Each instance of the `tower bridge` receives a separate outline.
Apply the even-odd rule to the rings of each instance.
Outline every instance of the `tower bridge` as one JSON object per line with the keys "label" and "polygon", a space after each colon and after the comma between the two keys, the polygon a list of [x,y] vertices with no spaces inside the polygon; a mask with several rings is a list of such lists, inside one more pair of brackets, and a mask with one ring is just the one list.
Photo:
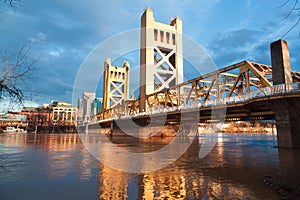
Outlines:
{"label": "tower bridge", "polygon": [[[166,124],[179,124],[183,113],[187,116],[199,116],[199,122],[218,121],[221,114],[227,120],[250,120],[254,119],[265,120],[276,120],[278,136],[278,143],[279,147],[300,148],[300,125],[299,121],[300,105],[300,73],[291,70],[288,46],[287,41],[279,40],[271,44],[271,50],[272,66],[261,64],[246,60],[187,81],[183,82],[182,37],[182,20],[178,17],[173,19],[169,25],[156,22],[151,9],[147,8],[141,18],[140,83],[140,96],[136,99],[130,99],[128,95],[129,87],[129,63],[125,61],[124,68],[112,67],[109,60],[105,61],[105,73],[103,98],[105,101],[102,112],[96,115],[96,121],[91,124],[99,124],[103,127],[109,127],[117,121],[132,120],[141,125],[146,125],[152,120],[159,120],[162,115],[166,115]],[[184,120],[190,120],[186,116]]]}

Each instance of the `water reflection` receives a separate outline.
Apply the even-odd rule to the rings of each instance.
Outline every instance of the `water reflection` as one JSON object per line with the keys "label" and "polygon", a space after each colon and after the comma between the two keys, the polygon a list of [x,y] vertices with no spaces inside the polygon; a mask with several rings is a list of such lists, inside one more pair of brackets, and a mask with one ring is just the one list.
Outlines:
{"label": "water reflection", "polygon": [[[283,151],[278,152],[274,145],[273,138],[266,136],[236,135],[212,135],[218,138],[218,142],[214,149],[203,159],[199,159],[198,152],[206,136],[199,136],[185,153],[173,164],[158,171],[136,174],[131,174],[116,170],[99,163],[85,149],[77,135],[67,134],[0,134],[0,199],[14,199],[28,197],[27,199],[137,199],[273,199],[281,199],[277,192],[267,186],[263,182],[265,175],[272,175],[281,174],[286,181],[297,182],[298,176],[293,176],[290,172],[296,173],[299,168],[299,153],[294,153]],[[115,137],[110,140],[121,148],[137,152],[146,152],[163,147],[169,140],[158,139],[138,140],[128,137]],[[135,164],[126,159],[122,160],[116,155],[112,155],[106,152],[108,157],[127,164]],[[96,143],[98,138],[87,135],[84,139],[90,143]],[[18,193],[12,191],[18,186]],[[105,152],[105,145],[100,148]]]}
{"label": "water reflection", "polygon": [[1,134],[0,141],[0,147],[1,177],[0,182],[11,182],[15,180],[20,180],[28,178],[38,175],[45,176],[50,179],[55,179],[63,177],[70,173],[75,173],[82,179],[89,179],[91,175],[91,163],[96,163],[94,159],[90,155],[81,144],[79,137],[75,134]]}
{"label": "water reflection", "polygon": [[[279,154],[281,178],[283,183],[284,183],[283,187],[290,187],[290,189],[296,191],[298,194],[300,199],[300,175],[299,171],[300,167],[300,151],[299,149],[295,150],[285,149],[279,149]],[[276,183],[279,184],[283,184],[281,183]]]}
{"label": "water reflection", "polygon": [[100,167],[99,178],[99,185],[98,183],[99,189],[99,199],[125,199],[127,198],[127,194],[128,180],[127,174],[121,171],[112,169],[105,166],[101,166],[103,167]]}
{"label": "water reflection", "polygon": [[[281,199],[275,192],[267,189],[263,182],[263,177],[271,171],[277,168],[278,162],[276,149],[268,147],[264,148],[261,144],[255,145],[248,144],[249,148],[243,149],[243,143],[248,141],[239,140],[241,141],[233,143],[230,137],[225,136],[213,150],[206,159],[198,159],[198,152],[201,146],[202,140],[195,141],[185,154],[177,161],[172,165],[158,171],[135,175],[124,173],[102,165],[99,172],[99,199],[181,199]],[[248,159],[257,155],[257,163],[251,165],[252,161]],[[128,148],[137,148],[132,143]],[[131,189],[134,183],[136,184],[136,189]],[[120,159],[119,162],[127,162]],[[122,141],[120,137],[117,140]]]}

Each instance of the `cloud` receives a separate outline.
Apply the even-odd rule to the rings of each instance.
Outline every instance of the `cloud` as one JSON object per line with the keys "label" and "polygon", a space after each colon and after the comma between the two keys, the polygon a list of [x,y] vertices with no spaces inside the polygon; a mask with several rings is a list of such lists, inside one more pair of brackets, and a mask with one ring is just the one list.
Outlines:
{"label": "cloud", "polygon": [[[278,9],[278,5],[273,2],[274,5],[268,5],[263,3],[259,7],[249,0],[250,4],[246,3],[247,10],[250,10],[244,19],[241,19],[241,22],[226,30],[217,33],[210,41],[206,46],[220,68],[244,60],[250,60],[261,63],[271,65],[270,44],[271,43],[279,39],[294,25],[297,20],[294,15],[283,21],[284,11]],[[300,48],[299,35],[299,30],[295,29],[286,35],[283,39],[287,40],[290,46],[291,62],[294,70],[300,70],[300,66],[297,65],[297,61],[300,57],[298,53]],[[258,11],[263,9],[267,11],[262,13],[261,17],[257,17]],[[270,8],[274,9],[274,12],[268,12]]]}
{"label": "cloud", "polygon": [[2,112],[7,113],[9,111],[19,111],[23,108],[21,107],[37,107],[41,104],[39,104],[35,101],[31,100],[26,100],[22,103],[24,104],[16,104],[10,101],[10,99],[4,98],[3,97],[0,101],[0,113]]}
{"label": "cloud", "polygon": [[216,38],[214,38],[212,43],[210,43],[207,47],[214,60],[219,67],[225,67],[228,65],[233,64],[240,61],[248,59],[251,60],[255,60],[256,56],[255,52],[252,48],[258,37],[261,33],[260,31],[245,29],[236,30],[230,31],[223,33],[219,33]]}
{"label": "cloud", "polygon": [[[265,63],[270,63],[269,43],[279,38],[293,23],[293,19],[283,20],[277,20],[283,15],[276,2],[247,0],[233,3],[217,0],[192,0],[176,1],[172,0],[160,1],[139,0],[125,1],[121,0],[107,1],[91,0],[87,3],[81,0],[67,1],[55,0],[43,1],[26,0],[16,12],[11,12],[0,24],[0,31],[1,37],[0,46],[8,51],[12,51],[25,44],[31,44],[31,55],[40,59],[36,66],[35,80],[30,82],[31,93],[39,94],[41,103],[59,99],[70,101],[72,88],[78,69],[90,51],[102,42],[114,35],[140,26],[140,18],[146,6],[150,6],[154,13],[155,20],[165,23],[169,23],[170,17],[180,16],[183,21],[183,32],[205,46],[219,67],[225,66],[241,60],[249,59]],[[299,42],[298,31],[289,33],[285,38],[289,41],[293,63],[300,59],[295,52],[299,52],[300,46]],[[122,55],[116,60],[116,64],[121,65],[125,59],[129,60],[132,67],[139,64],[139,57],[129,51],[127,55]],[[133,37],[123,45],[113,43],[116,48],[126,49],[134,39],[139,43],[139,37]],[[103,54],[115,56],[113,48],[107,48]],[[138,83],[138,75],[131,79]],[[98,65],[102,66],[105,60],[100,60]],[[95,68],[93,74],[99,69]]]}
{"label": "cloud", "polygon": [[36,35],[38,36],[34,38],[32,37],[28,37],[28,40],[32,43],[37,43],[46,42],[46,34],[45,34],[41,32],[40,32]]}
{"label": "cloud", "polygon": [[28,40],[33,43],[37,42],[36,41],[36,39],[29,37]]}
{"label": "cloud", "polygon": [[46,34],[45,34],[41,32],[39,32],[38,35],[39,39],[42,40],[46,40]]}

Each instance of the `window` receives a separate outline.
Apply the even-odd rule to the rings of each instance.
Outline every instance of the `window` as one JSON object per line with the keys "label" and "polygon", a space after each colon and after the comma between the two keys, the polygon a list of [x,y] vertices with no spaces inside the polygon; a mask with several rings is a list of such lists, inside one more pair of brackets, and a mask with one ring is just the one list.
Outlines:
{"label": "window", "polygon": [[158,35],[158,30],[156,29],[154,29],[154,40],[157,41]]}
{"label": "window", "polygon": [[172,34],[172,44],[175,45],[175,34]]}
{"label": "window", "polygon": [[168,31],[166,34],[166,41],[169,45],[170,41],[170,33]]}
{"label": "window", "polygon": [[71,113],[70,111],[67,115],[67,120],[71,120],[72,119],[71,116],[72,118]]}
{"label": "window", "polygon": [[54,112],[53,120],[58,120],[58,113],[56,112]]}
{"label": "window", "polygon": [[164,32],[162,31],[160,31],[160,41],[163,42],[164,42]]}

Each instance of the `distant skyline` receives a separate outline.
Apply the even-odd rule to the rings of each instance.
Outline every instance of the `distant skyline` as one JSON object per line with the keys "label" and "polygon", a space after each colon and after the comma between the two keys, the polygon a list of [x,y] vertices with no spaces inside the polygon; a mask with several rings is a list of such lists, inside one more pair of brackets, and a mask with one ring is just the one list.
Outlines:
{"label": "distant skyline", "polygon": [[[148,5],[152,9],[156,20],[165,23],[169,23],[171,17],[180,16],[183,22],[183,34],[193,39],[205,48],[215,62],[219,69],[243,60],[248,60],[271,65],[269,44],[281,38],[287,40],[289,44],[292,67],[292,70],[300,71],[299,61],[300,57],[300,24],[286,35],[285,34],[294,24],[298,19],[298,13],[293,12],[289,15],[293,0],[283,7],[279,7],[286,1],[264,0],[266,1],[252,0],[241,1],[237,0],[230,1],[214,0],[186,0],[182,1],[168,0],[163,1],[141,0],[124,1],[119,0],[105,1],[94,0],[86,1],[47,0],[43,1],[23,0],[15,10],[11,9],[1,12],[0,25],[0,43],[1,49],[11,53],[25,45],[30,46],[31,50],[31,56],[40,59],[36,65],[35,78],[30,80],[24,89],[26,94],[33,95],[37,98],[31,105],[49,103],[53,100],[62,100],[71,102],[73,85],[77,72],[85,58],[97,45],[114,35],[122,32],[140,27],[140,17]],[[129,55],[127,59],[132,66],[139,63],[139,57],[134,58]],[[7,103],[1,101],[0,112],[10,109]],[[123,61],[119,59],[111,64],[121,66]],[[103,93],[97,93],[97,97],[101,97]],[[103,65],[104,61],[98,65]],[[30,101],[25,104],[29,105]]]}

